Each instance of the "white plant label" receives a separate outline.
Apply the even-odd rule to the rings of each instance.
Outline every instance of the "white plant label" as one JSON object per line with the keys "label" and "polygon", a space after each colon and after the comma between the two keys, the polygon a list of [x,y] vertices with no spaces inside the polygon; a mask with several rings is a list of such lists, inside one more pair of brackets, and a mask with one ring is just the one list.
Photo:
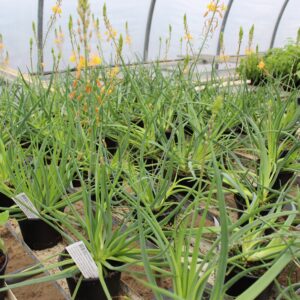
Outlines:
{"label": "white plant label", "polygon": [[39,219],[39,214],[37,210],[32,203],[25,193],[21,193],[14,197],[13,199],[15,203],[16,203],[26,216],[29,219]]}
{"label": "white plant label", "polygon": [[90,253],[83,242],[79,241],[72,244],[66,247],[66,249],[83,275],[85,279],[93,278],[97,278],[99,277],[98,272],[98,270],[97,266]]}

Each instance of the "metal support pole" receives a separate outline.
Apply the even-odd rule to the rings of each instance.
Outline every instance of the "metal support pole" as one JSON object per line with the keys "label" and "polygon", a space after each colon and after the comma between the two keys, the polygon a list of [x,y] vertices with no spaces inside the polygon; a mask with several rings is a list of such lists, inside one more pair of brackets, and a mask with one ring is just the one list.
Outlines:
{"label": "metal support pole", "polygon": [[148,15],[146,28],[144,44],[143,59],[143,60],[145,63],[148,59],[149,41],[150,41],[151,28],[153,16],[155,6],[156,2],[156,0],[151,0],[151,2]]}
{"label": "metal support pole", "polygon": [[[229,2],[223,18],[220,30],[218,41],[216,53],[216,56],[219,56],[221,51],[221,36],[225,31],[226,26],[229,14],[233,4],[234,0],[229,0]],[[216,69],[218,69],[218,64],[216,64]]]}
{"label": "metal support pole", "polygon": [[283,15],[288,4],[289,0],[285,0],[282,6],[276,21],[273,32],[270,44],[270,49],[272,49],[274,45],[278,29]]}
{"label": "metal support pole", "polygon": [[42,73],[43,71],[43,64],[44,60],[43,53],[43,23],[44,15],[43,17],[44,11],[44,0],[38,0],[38,15],[37,34],[37,41],[38,59],[38,64],[37,69],[38,67],[38,73]]}

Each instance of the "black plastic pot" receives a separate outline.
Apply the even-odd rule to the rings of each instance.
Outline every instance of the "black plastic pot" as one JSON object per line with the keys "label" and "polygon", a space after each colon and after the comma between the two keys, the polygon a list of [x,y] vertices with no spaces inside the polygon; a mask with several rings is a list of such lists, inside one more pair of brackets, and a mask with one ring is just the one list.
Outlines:
{"label": "black plastic pot", "polygon": [[[72,181],[72,186],[75,188],[81,187],[81,182],[79,177],[78,174],[76,174]],[[83,181],[87,181],[89,176],[88,171],[83,171],[81,175],[83,180]]]}
{"label": "black plastic pot", "polygon": [[[237,209],[238,209],[237,213],[239,218],[241,218],[243,214],[243,212],[247,210],[247,206],[244,198],[239,194],[235,194],[234,197]],[[267,209],[260,210],[259,215],[261,216],[265,216],[269,214],[270,208],[265,208]]]}
{"label": "black plastic pot", "polygon": [[144,158],[145,168],[148,172],[153,173],[157,167],[158,163],[158,160],[154,158],[148,157],[146,157]]}
{"label": "black plastic pot", "polygon": [[[158,212],[154,213],[156,214],[156,218],[158,222],[160,222],[164,220],[164,219],[170,215],[177,206],[177,204],[174,204],[169,207],[163,212],[162,213]],[[170,219],[168,223],[168,225],[173,225],[175,220],[176,214],[176,212]]]}
{"label": "black plastic pot", "polygon": [[[278,175],[272,187],[274,189],[279,189],[283,186],[287,184],[294,175],[294,172],[290,171],[281,171]],[[280,159],[285,158],[289,151],[287,150],[285,150],[281,152],[279,157]]]}
{"label": "black plastic pot", "polygon": [[113,155],[115,154],[118,148],[118,142],[114,140],[109,137],[105,137],[104,139],[106,146],[107,149],[109,153],[111,153]]}
{"label": "black plastic pot", "polygon": [[145,128],[145,125],[143,120],[141,119],[135,119],[131,121],[132,123],[139,127],[144,128]]}
{"label": "black plastic pot", "polygon": [[[78,290],[76,295],[75,300],[106,300],[107,298],[104,291],[98,278],[96,279],[83,279]],[[104,278],[106,284],[109,292],[112,298],[114,299],[119,296],[121,289],[121,272],[117,271],[106,270],[106,275]],[[69,289],[71,295],[73,295],[79,280],[79,276],[74,276],[76,277],[66,278]],[[66,259],[66,256],[62,255],[58,258],[60,262]],[[109,263],[116,266],[120,266],[121,264],[117,264],[113,261],[109,261]],[[62,270],[64,270],[72,265],[67,265],[59,268]],[[66,255],[66,250],[62,253]]]}
{"label": "black plastic pot", "polygon": [[[0,207],[7,208],[8,208],[14,205],[15,203],[11,198],[0,192]],[[0,212],[2,211],[4,210],[0,210]]]}
{"label": "black plastic pot", "polygon": [[171,136],[176,144],[178,143],[178,138],[176,134],[172,134],[172,132],[170,131],[165,131],[165,133],[164,133],[167,140],[170,140],[171,138]]}
{"label": "black plastic pot", "polygon": [[41,250],[45,249],[50,248],[58,244],[62,239],[62,235],[52,227],[42,220],[40,219],[27,219],[18,221],[23,238],[24,242],[33,250]]}
{"label": "black plastic pot", "polygon": [[[7,266],[8,260],[8,256],[1,251],[0,252],[0,257],[1,261],[0,268],[0,276],[2,276],[6,273],[5,272]],[[6,292],[0,292],[0,300],[4,300],[6,295]],[[0,279],[0,288],[3,288],[5,285],[5,283],[4,279]]]}
{"label": "black plastic pot", "polygon": [[[227,288],[226,294],[233,297],[236,297],[240,295],[245,291],[259,279],[259,277],[251,276],[247,274],[247,275],[244,276],[240,278],[228,289]],[[264,300],[269,299],[274,285],[273,281],[264,291],[262,291],[260,295],[255,298],[255,300]],[[225,277],[225,283],[226,283],[242,271],[242,270],[236,267],[231,270]]]}
{"label": "black plastic pot", "polygon": [[294,173],[289,171],[283,171],[279,173],[272,187],[273,189],[277,190],[281,188],[281,187],[285,185],[291,180],[294,175]]}

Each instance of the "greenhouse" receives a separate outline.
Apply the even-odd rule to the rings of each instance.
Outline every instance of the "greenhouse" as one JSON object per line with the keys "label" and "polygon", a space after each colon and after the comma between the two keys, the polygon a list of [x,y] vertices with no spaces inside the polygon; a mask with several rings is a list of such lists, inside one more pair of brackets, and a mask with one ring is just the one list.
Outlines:
{"label": "greenhouse", "polygon": [[296,0],[140,0],[0,0],[0,300],[114,300],[296,300],[300,298],[300,2]]}

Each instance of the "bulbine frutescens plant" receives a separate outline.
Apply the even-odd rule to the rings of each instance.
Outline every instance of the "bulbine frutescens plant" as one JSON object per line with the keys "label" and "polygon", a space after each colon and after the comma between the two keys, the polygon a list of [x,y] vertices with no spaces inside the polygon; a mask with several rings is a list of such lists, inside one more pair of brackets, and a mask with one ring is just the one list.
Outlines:
{"label": "bulbine frutescens plant", "polygon": [[8,145],[8,152],[10,156],[11,164],[8,166],[9,178],[14,188],[14,196],[21,193],[25,193],[39,213],[45,214],[50,214],[56,210],[63,209],[66,205],[63,199],[75,171],[72,155],[70,151],[70,143],[66,143],[62,145],[58,143],[49,144],[49,140],[45,140],[41,145],[33,142],[28,148],[23,149],[17,141]]}
{"label": "bulbine frutescens plant", "polygon": [[[141,229],[140,234],[140,243],[145,245],[144,228],[151,230],[157,247],[162,250],[161,255],[157,257],[158,267],[154,273],[145,254],[143,257],[143,261],[148,282],[144,282],[138,278],[137,279],[147,286],[151,287],[156,299],[161,299],[166,296],[172,299],[203,299],[207,297],[211,299],[222,299],[224,295],[222,291],[226,268],[228,243],[228,228],[224,197],[221,178],[219,171],[215,169],[217,174],[207,195],[204,199],[200,194],[196,196],[192,205],[196,208],[204,201],[204,208],[200,215],[198,209],[195,209],[187,215],[183,214],[180,222],[173,228],[171,234],[162,230],[154,216],[146,213],[140,209],[138,211],[138,222]],[[217,201],[221,212],[219,228],[209,228],[205,226],[208,215],[208,209],[213,199],[213,195],[217,190]],[[210,242],[207,250],[203,252],[202,244],[207,242],[207,237],[204,235],[209,232],[222,233],[218,236],[214,235],[214,238]],[[171,282],[171,286],[168,290],[163,288],[160,284],[160,279],[168,278]],[[214,165],[216,169],[216,162],[214,157]]]}

